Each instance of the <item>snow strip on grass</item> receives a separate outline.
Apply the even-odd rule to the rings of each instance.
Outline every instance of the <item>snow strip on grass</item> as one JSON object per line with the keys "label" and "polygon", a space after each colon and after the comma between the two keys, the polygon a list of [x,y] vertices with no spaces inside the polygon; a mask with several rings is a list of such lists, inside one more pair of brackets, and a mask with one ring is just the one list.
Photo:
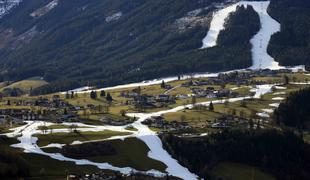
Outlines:
{"label": "snow strip on grass", "polygon": [[281,103],[273,103],[268,105],[271,107],[273,107],[278,108],[280,104]]}
{"label": "snow strip on grass", "polygon": [[288,87],[278,86],[274,86],[275,89],[280,90],[286,90],[287,88]]}
{"label": "snow strip on grass", "polygon": [[260,85],[256,86],[256,88],[251,89],[250,92],[255,92],[254,98],[259,99],[257,98],[261,98],[261,96],[265,94],[273,92],[272,91],[272,87],[275,85],[271,85],[267,84],[268,85]]}
{"label": "snow strip on grass", "polygon": [[[65,157],[61,154],[57,153],[47,153],[43,151],[39,146],[38,148],[37,142],[38,138],[32,136],[35,134],[40,134],[41,131],[37,130],[39,126],[48,126],[53,125],[52,123],[48,123],[40,121],[29,121],[28,120],[27,125],[23,126],[23,130],[20,132],[18,128],[15,130],[19,132],[5,134],[11,138],[13,134],[17,134],[22,135],[17,139],[21,142],[20,143],[12,145],[12,147],[25,149],[24,150],[25,153],[33,153],[48,156],[54,159],[61,161],[66,161],[73,162],[78,165],[92,165],[96,166],[101,169],[107,169],[115,171],[118,171],[124,174],[129,174],[132,172],[138,172],[146,174],[150,174],[156,176],[165,176],[165,174],[161,172],[155,170],[145,171],[138,171],[132,168],[128,167],[121,168],[110,165],[112,164],[106,163],[97,163],[87,160],[81,160],[70,158]],[[93,131],[101,131],[105,129],[112,130],[118,130],[122,129],[123,131],[127,132],[127,130],[123,129],[125,127],[99,126],[92,130]],[[64,132],[67,130],[65,129],[56,129],[52,131],[55,132]],[[89,131],[85,129],[87,128],[82,128],[78,130],[85,131]]]}
{"label": "snow strip on grass", "polygon": [[276,92],[278,93],[273,93],[273,95],[285,95],[287,93],[285,92]]}
{"label": "snow strip on grass", "polygon": [[273,113],[275,111],[272,109],[262,109],[263,112],[269,113]]}
{"label": "snow strip on grass", "polygon": [[268,113],[264,112],[260,113],[257,113],[257,116],[264,118],[269,118],[270,116]]}
{"label": "snow strip on grass", "polygon": [[[179,164],[177,160],[172,157],[163,147],[163,145],[160,139],[155,132],[149,129],[148,126],[142,124],[143,121],[153,116],[159,116],[168,113],[176,112],[188,108],[193,108],[192,104],[181,106],[168,110],[145,114],[141,113],[132,113],[127,115],[133,117],[138,117],[138,120],[130,124],[138,131],[131,131],[124,129],[128,126],[90,126],[80,123],[75,123],[74,124],[85,127],[90,127],[88,128],[78,128],[79,131],[99,131],[108,130],[124,132],[132,132],[135,137],[143,141],[148,146],[150,150],[147,157],[163,162],[167,167],[166,172],[170,175],[189,180],[198,179],[198,176],[191,172],[185,167]],[[62,154],[56,153],[45,153],[37,144],[37,138],[32,136],[43,132],[37,129],[40,126],[49,126],[54,124],[52,123],[47,123],[39,121],[28,121],[27,124],[22,127],[12,129],[14,132],[6,134],[7,136],[14,137],[21,135],[18,139],[20,143],[12,145],[12,147],[21,148],[27,153],[34,153],[51,157],[51,158],[62,161],[68,161],[73,162],[78,165],[94,165],[101,169],[107,169],[120,172],[124,174],[128,174],[132,172],[139,172],[156,176],[164,176],[166,174],[155,170],[145,171],[138,171],[129,167],[121,168],[113,166],[108,163],[97,163],[87,160],[81,160],[64,157]],[[270,92],[273,85],[262,85],[256,87],[255,92],[256,92],[255,96],[258,97],[266,93]],[[228,99],[229,102],[234,102],[252,98],[250,97],[240,97],[238,98],[234,98]],[[54,129],[53,132],[69,132],[69,129]],[[212,102],[215,104],[224,103],[226,100],[217,100]],[[210,101],[198,103],[197,104],[208,106]],[[123,136],[110,137],[110,139],[121,138],[127,138]],[[75,141],[74,144],[79,144],[84,142]],[[73,123],[65,123],[65,125],[72,125]],[[60,145],[52,144],[49,146],[58,146]]]}
{"label": "snow strip on grass", "polygon": [[289,84],[296,85],[310,85],[310,82],[293,82]]}
{"label": "snow strip on grass", "polygon": [[280,100],[281,101],[285,99],[286,98],[280,97],[274,97],[276,98],[272,98],[272,100]]}

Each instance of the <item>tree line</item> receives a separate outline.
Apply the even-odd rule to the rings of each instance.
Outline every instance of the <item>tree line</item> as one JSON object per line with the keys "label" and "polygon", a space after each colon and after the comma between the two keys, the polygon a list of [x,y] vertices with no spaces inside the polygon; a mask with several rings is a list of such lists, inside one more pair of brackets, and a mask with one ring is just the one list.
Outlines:
{"label": "tree line", "polygon": [[213,168],[220,164],[222,162],[232,162],[245,164],[258,167],[259,169],[272,175],[278,179],[288,180],[289,179],[309,179],[310,175],[310,159],[309,155],[310,151],[309,145],[304,143],[303,139],[291,132],[286,131],[282,132],[275,130],[225,130],[221,133],[217,133],[201,138],[183,138],[168,134],[161,136],[165,149],[183,165],[187,167],[191,171],[206,179],[217,179],[217,175],[212,173]]}

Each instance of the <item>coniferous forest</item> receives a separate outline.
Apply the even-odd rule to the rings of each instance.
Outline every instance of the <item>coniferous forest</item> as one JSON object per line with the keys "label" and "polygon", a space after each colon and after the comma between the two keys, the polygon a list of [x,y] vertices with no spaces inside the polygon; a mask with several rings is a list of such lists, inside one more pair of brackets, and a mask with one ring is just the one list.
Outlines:
{"label": "coniferous forest", "polygon": [[288,66],[295,65],[305,65],[309,70],[310,62],[310,4],[308,0],[272,0],[269,8],[269,12],[273,18],[275,18],[281,25],[281,31],[272,36],[271,41],[269,45],[268,52],[282,65]]}
{"label": "coniferous forest", "polygon": [[309,89],[304,89],[297,92],[291,94],[284,102],[280,104],[279,108],[274,112],[274,119],[277,124],[295,128],[302,130],[310,130],[310,99],[310,89],[308,88]]}
{"label": "coniferous forest", "polygon": [[199,138],[195,139],[191,138],[180,138],[173,135],[166,135],[162,137],[162,140],[166,149],[175,158],[182,164],[187,167],[193,172],[197,173],[201,177],[208,179],[217,179],[216,175],[212,174],[212,169],[222,162],[231,162],[242,163],[258,167],[263,171],[271,174],[276,178],[284,180],[294,179],[305,180],[309,177],[310,167],[310,156],[309,158],[310,149],[309,145],[304,143],[301,138],[290,132],[280,132],[276,130],[226,130],[221,133],[213,134],[203,138]]}
{"label": "coniferous forest", "polygon": [[[41,88],[32,90],[34,94],[44,93],[67,90],[85,85],[91,85],[99,87],[138,81],[179,74],[197,72],[211,72],[245,68],[251,65],[250,38],[258,31],[259,21],[257,14],[250,8],[241,8],[226,25],[227,29],[220,34],[219,46],[201,50],[202,41],[208,30],[208,23],[211,19],[212,13],[215,8],[211,4],[222,0],[204,1],[183,0],[179,4],[172,0],[146,1],[142,0],[132,1],[113,1],[109,0],[99,1],[89,1],[79,0],[75,2],[67,1],[61,1],[57,7],[41,18],[32,18],[27,15],[43,4],[44,0],[34,1],[23,1],[21,6],[16,8],[17,14],[11,13],[4,17],[0,24],[2,37],[7,33],[4,29],[12,29],[14,34],[28,37],[29,29],[36,28],[30,32],[33,36],[29,44],[25,45],[21,43],[17,45],[4,42],[0,51],[0,63],[3,80],[20,80],[35,76],[41,76],[51,84]],[[187,13],[202,7],[209,7],[199,13],[196,18],[202,18],[204,23],[197,23],[184,29],[179,29],[178,20],[188,16]],[[117,13],[122,11],[122,15],[117,21],[105,22],[105,18]],[[78,8],[88,6],[82,11]]]}

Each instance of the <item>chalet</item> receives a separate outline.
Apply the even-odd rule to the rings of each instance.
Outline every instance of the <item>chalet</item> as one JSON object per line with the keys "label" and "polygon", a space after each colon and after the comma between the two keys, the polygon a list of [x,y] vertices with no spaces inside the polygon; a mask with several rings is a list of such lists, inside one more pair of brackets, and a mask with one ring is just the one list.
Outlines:
{"label": "chalet", "polygon": [[167,102],[171,100],[171,96],[169,95],[163,94],[161,94],[156,97],[156,101],[161,102]]}
{"label": "chalet", "polygon": [[193,82],[193,85],[196,86],[201,86],[210,85],[210,82],[206,80],[199,80],[201,81],[197,81]]}
{"label": "chalet", "polygon": [[77,120],[78,116],[74,114],[69,114],[67,115],[63,115],[63,116],[59,118],[58,122],[72,122]]}
{"label": "chalet", "polygon": [[280,69],[276,71],[278,71],[278,73],[292,73],[292,70],[290,69]]}
{"label": "chalet", "polygon": [[189,98],[189,95],[185,94],[179,94],[175,97],[178,99],[185,99]]}
{"label": "chalet", "polygon": [[106,116],[104,116],[100,118],[100,121],[104,123],[104,124],[116,126],[122,126],[127,125],[133,123],[133,120],[132,119],[122,120],[116,120]]}
{"label": "chalet", "polygon": [[134,97],[133,100],[133,104],[136,106],[143,106],[145,108],[153,108],[155,107],[154,102],[155,104],[156,100],[154,96],[145,95],[141,95],[141,96]]}
{"label": "chalet", "polygon": [[209,92],[208,94],[207,92],[206,98],[211,98],[209,99],[216,98],[217,97],[215,93],[213,92]]}
{"label": "chalet", "polygon": [[192,93],[193,93],[198,97],[205,97],[207,95],[207,91],[203,89],[197,88],[193,88],[191,89]]}
{"label": "chalet", "polygon": [[217,97],[229,97],[231,93],[232,92],[228,89],[222,89],[217,92]]}
{"label": "chalet", "polygon": [[142,123],[148,125],[150,127],[159,128],[164,130],[165,131],[177,131],[191,129],[191,128],[185,121],[184,123],[176,121],[170,121],[172,122],[165,121],[163,117],[160,116],[156,117],[152,117],[148,119],[147,119]]}
{"label": "chalet", "polygon": [[74,110],[78,110],[76,111],[81,110],[84,108],[80,106],[74,106]]}
{"label": "chalet", "polygon": [[225,124],[227,123],[221,122],[217,123],[213,123],[211,126],[211,128],[220,129],[226,128],[229,127]]}

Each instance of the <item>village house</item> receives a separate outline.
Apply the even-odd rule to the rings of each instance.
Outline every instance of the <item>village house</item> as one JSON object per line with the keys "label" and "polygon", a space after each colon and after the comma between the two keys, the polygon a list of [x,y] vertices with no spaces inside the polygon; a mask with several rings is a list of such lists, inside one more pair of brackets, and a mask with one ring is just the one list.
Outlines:
{"label": "village house", "polygon": [[221,89],[217,91],[217,97],[229,97],[231,93],[232,92],[228,89]]}
{"label": "village house", "polygon": [[132,91],[122,91],[120,94],[121,97],[130,98],[134,98],[140,95],[139,94],[139,93]]}
{"label": "village house", "polygon": [[155,116],[147,119],[143,122],[141,123],[148,125],[150,127],[161,129],[165,131],[177,131],[188,130],[192,128],[186,122],[170,121],[172,122],[165,121],[163,117],[159,116]]}
{"label": "village house", "polygon": [[200,81],[195,81],[193,82],[193,86],[201,86],[210,85],[210,82],[207,80],[198,80]]}
{"label": "village house", "polygon": [[227,128],[229,126],[224,122],[219,122],[218,123],[214,123],[210,126],[212,127],[210,128],[219,129]]}
{"label": "village house", "polygon": [[208,98],[212,99],[217,97],[217,95],[213,92],[208,92],[206,96],[206,98]]}
{"label": "village house", "polygon": [[153,96],[146,95],[142,95],[140,96],[134,97],[133,100],[133,105],[137,107],[149,108],[153,108],[155,107],[154,103],[156,103],[155,97]]}
{"label": "village house", "polygon": [[174,98],[172,96],[165,94],[161,94],[157,96],[156,97],[156,101],[161,102],[174,102]]}
{"label": "village house", "polygon": [[189,95],[185,94],[178,94],[176,97],[176,99],[181,99],[179,100],[183,99],[186,99],[190,97]]}
{"label": "village house", "polygon": [[100,118],[100,121],[104,123],[104,124],[116,126],[122,126],[127,125],[133,123],[133,120],[132,119],[122,120],[116,120],[106,116],[104,116]]}
{"label": "village house", "polygon": [[195,94],[196,97],[205,97],[207,95],[207,91],[203,89],[199,88],[191,88],[191,92],[194,94]]}

